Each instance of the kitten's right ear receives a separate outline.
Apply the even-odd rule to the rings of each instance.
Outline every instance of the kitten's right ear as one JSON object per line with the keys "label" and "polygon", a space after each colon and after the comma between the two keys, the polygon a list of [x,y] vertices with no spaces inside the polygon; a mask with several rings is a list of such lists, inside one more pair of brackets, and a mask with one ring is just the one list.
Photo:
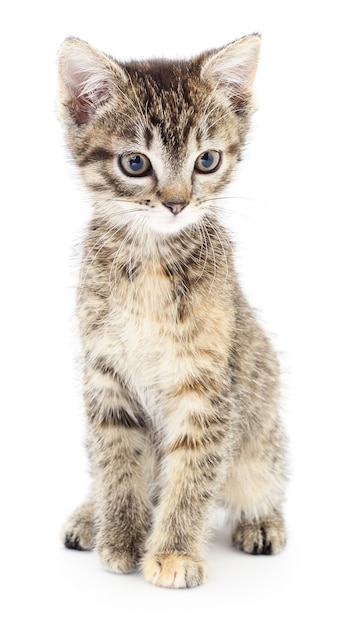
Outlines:
{"label": "kitten's right ear", "polygon": [[68,38],[60,48],[58,59],[59,77],[59,93],[60,107],[65,107],[78,125],[87,124],[92,120],[98,109],[102,107],[112,99],[119,88],[119,82],[127,83],[127,76],[120,66],[108,56],[100,52],[85,42],[75,38]]}

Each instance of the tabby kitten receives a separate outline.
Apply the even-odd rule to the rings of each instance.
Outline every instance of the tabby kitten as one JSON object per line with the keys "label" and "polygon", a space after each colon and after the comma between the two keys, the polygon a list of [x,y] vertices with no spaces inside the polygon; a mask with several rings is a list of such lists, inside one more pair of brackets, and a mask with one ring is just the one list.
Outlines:
{"label": "tabby kitten", "polygon": [[281,510],[286,478],[283,434],[278,415],[279,375],[276,357],[238,285],[230,239],[218,220],[218,201],[240,157],[252,113],[252,86],[259,54],[259,36],[252,35],[187,61],[158,60],[120,63],[74,37],[65,41],[59,53],[59,112],[71,153],[92,199],[94,212],[85,239],[77,306],[84,358],[84,398],[88,421],[88,445],[93,477],[92,494],[75,512],[64,527],[63,538],[67,548],[86,550],[95,548],[105,569],[124,574],[140,566],[147,581],[165,587],[193,587],[204,582],[208,570],[201,553],[211,513],[217,503],[226,508],[232,522],[234,547],[252,554],[277,554],[285,545],[285,529]]}

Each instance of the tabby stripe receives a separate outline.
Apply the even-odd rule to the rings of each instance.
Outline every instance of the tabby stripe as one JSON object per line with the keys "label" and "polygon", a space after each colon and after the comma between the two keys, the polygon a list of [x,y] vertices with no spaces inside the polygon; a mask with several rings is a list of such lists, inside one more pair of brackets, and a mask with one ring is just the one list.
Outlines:
{"label": "tabby stripe", "polygon": [[95,147],[82,157],[79,163],[81,167],[85,166],[91,163],[94,163],[100,161],[108,161],[114,159],[114,154],[111,152],[101,147]]}
{"label": "tabby stripe", "polygon": [[123,407],[110,407],[108,408],[94,408],[91,412],[90,417],[92,421],[99,422],[109,425],[122,426],[128,428],[145,428],[146,424],[144,417],[141,413],[130,415]]}

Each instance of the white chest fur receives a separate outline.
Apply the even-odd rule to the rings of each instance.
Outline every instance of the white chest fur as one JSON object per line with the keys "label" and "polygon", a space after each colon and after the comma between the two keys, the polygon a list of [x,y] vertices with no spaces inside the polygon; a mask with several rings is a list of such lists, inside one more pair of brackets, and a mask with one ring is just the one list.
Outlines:
{"label": "white chest fur", "polygon": [[135,390],[142,403],[153,412],[154,405],[158,403],[158,395],[176,384],[179,377],[183,378],[185,363],[185,353],[176,337],[180,329],[177,323],[177,305],[174,299],[169,278],[156,268],[152,268],[133,280],[114,286],[109,297],[107,311],[93,331],[84,338],[85,347],[94,356],[110,361],[125,380],[130,388]]}

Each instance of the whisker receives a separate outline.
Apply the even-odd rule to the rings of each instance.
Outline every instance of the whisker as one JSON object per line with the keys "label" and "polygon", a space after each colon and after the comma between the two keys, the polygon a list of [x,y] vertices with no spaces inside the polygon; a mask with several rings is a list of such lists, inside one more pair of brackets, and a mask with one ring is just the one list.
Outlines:
{"label": "whisker", "polygon": [[[85,283],[90,271],[98,257],[103,250],[107,246],[112,242],[112,238],[114,234],[118,234],[121,229],[120,228],[112,227],[106,231],[107,237],[103,241],[97,237],[95,240],[94,244],[87,253],[82,262],[82,267],[79,279],[79,288],[82,289]],[[95,254],[92,253],[96,250]]]}
{"label": "whisker", "polygon": [[[127,259],[125,257],[123,263],[119,266],[119,262],[128,243],[131,237],[130,229],[127,229],[125,235],[121,241],[114,255],[114,259],[110,268],[108,282],[110,293],[112,293],[113,289],[113,285],[115,285],[117,281],[117,271],[122,270],[126,267],[127,263]],[[130,260],[128,264],[130,267]],[[114,280],[111,278],[114,277]]]}
{"label": "whisker", "polygon": [[223,289],[226,284],[228,280],[229,270],[228,259],[228,255],[224,245],[224,235],[223,235],[217,222],[215,224],[213,221],[214,232],[219,243],[223,254],[223,258],[226,270],[224,274]]}
{"label": "whisker", "polygon": [[248,196],[234,196],[226,195],[224,196],[213,196],[199,200],[199,203],[204,203],[212,201],[235,200],[240,200],[252,203],[261,206],[265,208],[272,209],[272,205],[268,203],[261,199]]}

